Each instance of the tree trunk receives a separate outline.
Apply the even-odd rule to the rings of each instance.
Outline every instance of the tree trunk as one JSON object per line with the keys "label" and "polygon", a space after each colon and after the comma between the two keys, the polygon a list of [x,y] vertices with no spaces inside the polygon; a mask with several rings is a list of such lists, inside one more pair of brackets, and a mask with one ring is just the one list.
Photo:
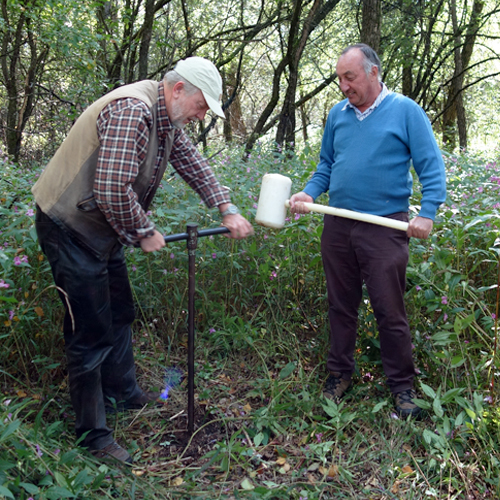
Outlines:
{"label": "tree trunk", "polygon": [[403,25],[403,41],[404,45],[399,49],[402,51],[402,94],[409,97],[412,95],[413,87],[413,66],[414,62],[413,47],[413,41],[417,19],[416,13],[414,11],[414,3],[410,0],[402,0],[401,10]]}
{"label": "tree trunk", "polygon": [[298,81],[298,70],[292,66],[290,68],[290,72],[287,90],[282,107],[276,135],[276,143],[284,147],[282,148],[293,150],[295,141],[296,116],[295,111],[295,98]]}
{"label": "tree trunk", "polygon": [[192,38],[191,27],[189,21],[188,13],[186,4],[185,0],[181,0],[182,11],[183,13],[184,25],[186,34],[186,38],[187,48],[186,53],[190,55],[192,54]]}
{"label": "tree trunk", "polygon": [[247,141],[245,148],[245,155],[250,152],[260,136],[265,125],[279,101],[279,93],[281,76],[286,66],[286,61],[283,59],[278,65],[274,71],[271,97],[267,105],[258,119],[253,131]]}
{"label": "tree trunk", "polygon": [[[48,47],[42,47],[40,51],[32,31],[30,16],[25,16],[25,9],[30,10],[32,2],[26,2],[20,10],[18,18],[14,21],[14,12],[8,10],[7,0],[2,0],[1,7],[1,13],[3,25],[8,28],[1,31],[0,47],[0,66],[5,87],[7,91],[8,100],[5,133],[7,153],[15,162],[19,161],[24,130],[33,112],[35,89],[44,69],[44,63],[49,51]],[[18,82],[24,80],[22,92]]]}
{"label": "tree trunk", "polygon": [[[231,144],[233,140],[233,129],[231,119],[231,114],[232,108],[225,112],[226,118],[223,122],[223,133],[226,144]],[[232,75],[230,75],[223,69],[220,71],[223,83],[223,99],[227,100],[231,85],[231,79]]]}
{"label": "tree trunk", "polygon": [[463,95],[462,91],[463,85],[463,75],[462,60],[460,51],[461,43],[461,37],[457,19],[456,4],[456,0],[450,0],[450,5],[453,28],[455,40],[454,55],[454,60],[455,66],[453,84],[453,90],[456,96],[455,101],[455,107],[456,111],[459,136],[460,149],[467,149],[467,140],[466,117],[463,101]]}
{"label": "tree trunk", "polygon": [[381,15],[380,0],[362,0],[362,21],[360,37],[362,43],[369,45],[372,48],[378,53],[380,49],[381,30],[380,27]]}
{"label": "tree trunk", "polygon": [[286,148],[293,149],[295,142],[296,116],[296,105],[295,101],[299,79],[299,64],[310,35],[315,28],[337,4],[339,0],[332,0],[324,4],[319,0],[315,0],[306,18],[300,32],[300,22],[302,11],[302,2],[297,0],[291,22],[287,48],[287,52],[282,62],[289,68],[288,83],[287,89],[281,111],[276,134],[276,142]]}
{"label": "tree trunk", "polygon": [[484,0],[475,0],[473,5],[470,19],[465,32],[465,38],[461,52],[461,31],[458,25],[456,10],[456,0],[450,0],[450,6],[452,17],[453,28],[455,37],[454,52],[454,61],[455,65],[453,81],[448,90],[448,93],[444,108],[442,120],[442,131],[443,143],[447,145],[450,149],[455,149],[456,141],[455,121],[457,125],[459,136],[459,143],[461,148],[467,148],[467,135],[465,109],[463,103],[463,86],[464,76],[470,63],[474,45],[480,25],[481,19],[481,13],[484,6]]}
{"label": "tree trunk", "polygon": [[231,70],[223,74],[224,89],[223,87],[224,102],[229,102],[232,104],[225,109],[226,120],[223,123],[223,131],[226,143],[232,143],[235,139],[239,142],[244,140],[247,134],[241,104],[241,102],[238,91],[240,83],[240,77],[239,72],[235,72]]}
{"label": "tree trunk", "polygon": [[146,0],[145,16],[142,28],[142,33],[139,54],[139,58],[138,79],[140,80],[147,79],[148,75],[148,65],[149,51],[154,21],[155,7],[155,0]]}
{"label": "tree trunk", "polygon": [[307,128],[309,124],[309,119],[306,112],[305,105],[304,104],[299,107],[300,116],[302,125],[302,134],[303,140],[305,144],[308,142],[308,132]]}

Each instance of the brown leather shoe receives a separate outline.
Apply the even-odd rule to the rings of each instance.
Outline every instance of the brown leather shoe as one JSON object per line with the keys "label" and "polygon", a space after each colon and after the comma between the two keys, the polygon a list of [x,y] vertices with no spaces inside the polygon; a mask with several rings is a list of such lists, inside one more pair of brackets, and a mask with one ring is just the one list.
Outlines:
{"label": "brown leather shoe", "polygon": [[405,418],[409,416],[413,417],[418,419],[422,414],[422,409],[416,405],[413,401],[414,398],[416,398],[416,392],[412,389],[407,389],[409,390],[402,391],[394,395],[395,399],[395,407],[396,411],[401,417]]}
{"label": "brown leather shoe", "polygon": [[90,450],[90,453],[97,458],[103,460],[109,459],[111,458],[121,462],[129,465],[133,463],[131,455],[123,448],[114,441],[112,443],[101,449],[95,450]]}
{"label": "brown leather shoe", "polygon": [[[109,402],[105,404],[105,409],[108,414],[112,413],[121,412],[129,410],[137,410],[141,409],[145,406],[158,400],[160,393],[153,391],[143,391],[140,395],[130,400],[119,402],[115,404],[112,404]],[[157,404],[160,406],[160,403]]]}
{"label": "brown leather shoe", "polygon": [[127,410],[137,409],[141,409],[145,406],[158,400],[160,393],[153,391],[142,391],[141,395],[131,400],[124,402],[124,408]]}
{"label": "brown leather shoe", "polygon": [[344,395],[351,387],[351,380],[346,380],[341,377],[341,373],[335,372],[331,372],[326,381],[323,391],[323,396],[333,401],[338,404],[338,403]]}

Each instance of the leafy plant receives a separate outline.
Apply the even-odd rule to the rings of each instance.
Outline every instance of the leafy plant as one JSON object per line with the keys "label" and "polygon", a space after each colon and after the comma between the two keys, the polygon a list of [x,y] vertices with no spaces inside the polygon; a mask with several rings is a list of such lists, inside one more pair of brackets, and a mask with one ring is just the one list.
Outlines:
{"label": "leafy plant", "polygon": [[[195,352],[196,434],[184,440],[187,389],[183,378],[163,407],[115,416],[109,423],[138,460],[132,472],[97,463],[74,443],[61,331],[62,309],[47,263],[38,247],[33,222],[34,207],[30,189],[37,170],[25,170],[4,160],[0,164],[0,326],[3,405],[0,409],[0,485],[5,498],[97,498],[117,496],[124,498],[329,498],[463,498],[496,498],[500,493],[498,478],[500,436],[498,401],[498,246],[500,176],[496,162],[467,153],[445,156],[450,191],[428,241],[411,240],[407,278],[406,305],[413,337],[420,405],[427,411],[422,422],[405,421],[395,416],[381,367],[377,329],[367,294],[360,309],[354,390],[338,405],[321,399],[329,334],[325,284],[320,252],[321,218],[314,215],[290,218],[281,232],[255,226],[255,237],[236,242],[221,236],[199,239],[196,255]],[[134,346],[140,383],[163,387],[166,369],[176,367],[186,373],[187,291],[187,251],[184,243],[176,242],[154,255],[126,249],[130,278],[136,301],[137,319],[134,325]],[[294,156],[283,156],[271,146],[261,144],[244,162],[242,149],[233,148],[215,155],[211,161],[217,174],[232,190],[232,199],[251,221],[255,213],[262,174],[277,171],[292,178],[294,192],[300,190],[315,167],[317,152],[305,149]],[[150,215],[163,233],[184,232],[187,222],[196,222],[201,229],[221,224],[215,210],[207,210],[176,174],[164,178]],[[420,196],[415,195],[411,205],[416,212]]]}

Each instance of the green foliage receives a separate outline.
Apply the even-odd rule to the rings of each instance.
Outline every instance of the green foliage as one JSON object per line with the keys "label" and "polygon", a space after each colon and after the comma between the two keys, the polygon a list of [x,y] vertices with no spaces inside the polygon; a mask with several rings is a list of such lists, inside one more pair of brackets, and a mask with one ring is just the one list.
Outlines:
{"label": "green foliage", "polygon": [[[30,187],[36,174],[18,169],[4,160],[1,165],[0,260],[0,335],[4,346],[0,358],[4,399],[0,406],[0,494],[8,498],[94,498],[118,496],[125,498],[290,498],[379,498],[381,490],[407,499],[441,498],[447,491],[460,498],[467,493],[485,499],[499,496],[500,415],[497,409],[499,360],[497,351],[498,209],[497,201],[500,178],[495,160],[484,160],[471,154],[445,157],[450,192],[428,241],[412,241],[406,302],[414,339],[420,404],[427,414],[421,422],[399,420],[392,411],[392,401],[384,384],[376,326],[367,296],[361,308],[353,390],[340,405],[320,399],[328,334],[326,295],[320,252],[321,218],[315,215],[291,217],[281,232],[255,226],[256,236],[237,242],[221,236],[200,239],[196,255],[196,395],[206,419],[192,438],[195,443],[206,433],[210,444],[199,444],[199,456],[186,464],[186,449],[166,459],[161,453],[177,439],[171,413],[151,412],[146,416],[118,417],[114,424],[138,459],[137,476],[96,463],[73,442],[67,394],[61,333],[62,309],[47,264],[38,249],[30,210],[34,210]],[[136,300],[135,347],[139,375],[148,381],[157,375],[161,383],[164,369],[175,365],[185,369],[187,286],[187,254],[184,242],[172,244],[154,255],[127,249],[130,277]],[[292,158],[262,144],[243,161],[241,150],[233,149],[216,154],[211,161],[217,175],[230,189],[233,200],[251,221],[255,214],[262,174],[277,171],[292,178],[294,191],[300,190],[315,167],[317,153],[307,149]],[[202,229],[221,223],[215,210],[207,210],[176,174],[166,175],[150,213],[162,233],[184,232],[187,222],[197,222]],[[186,392],[182,382],[172,397]],[[411,202],[418,207],[418,194]]]}
{"label": "green foliage", "polygon": [[[379,34],[384,80],[391,89],[404,92],[423,106],[440,135],[446,127],[454,130],[454,117],[444,122],[443,113],[452,103],[448,99],[454,72],[453,48],[456,40],[450,21],[450,2],[412,2],[380,3],[380,25],[364,26],[361,2],[325,2],[321,9],[297,2],[222,2],[156,1],[153,27],[144,26],[146,0],[118,2],[95,0],[85,2],[50,0],[4,0],[0,16],[0,41],[3,48],[0,99],[3,133],[12,137],[7,143],[11,156],[22,138],[20,156],[24,162],[42,161],[50,156],[84,108],[115,86],[133,82],[139,78],[141,44],[148,41],[149,49],[147,78],[158,79],[180,59],[194,54],[212,59],[220,68],[224,81],[224,101],[233,100],[228,111],[232,117],[224,126],[218,122],[208,140],[224,135],[227,142],[248,140],[262,117],[264,127],[256,133],[268,139],[274,134],[273,125],[282,106],[287,87],[295,83],[290,73],[297,69],[296,104],[296,142],[301,146],[319,138],[329,109],[343,97],[333,79],[336,60],[342,49],[361,38],[360,33]],[[469,142],[484,149],[498,142],[499,130],[495,114],[490,112],[498,101],[498,57],[494,42],[498,37],[497,2],[456,2],[461,37],[464,85]],[[303,37],[303,53],[298,57],[299,41],[310,15],[314,18],[312,35]],[[289,51],[288,43],[292,44],[290,54],[298,60],[279,74],[275,72],[283,67],[282,58]],[[279,84],[272,96],[275,77]],[[331,82],[319,91],[324,82]]]}
{"label": "green foliage", "polygon": [[35,205],[30,190],[33,181],[31,172],[22,172],[6,161],[1,163],[0,192],[1,205],[0,212],[0,230],[1,234],[0,253],[1,276],[0,283],[0,319],[3,332],[4,346],[11,360],[9,374],[16,379],[20,374],[22,379],[30,380],[33,375],[36,377],[56,368],[59,364],[52,359],[53,337],[47,332],[42,333],[43,324],[49,324],[44,310],[46,302],[40,303],[40,297],[48,287],[52,287],[48,265],[44,260],[38,246],[34,224]]}
{"label": "green foliage", "polygon": [[77,448],[62,450],[66,428],[62,420],[50,424],[44,420],[44,416],[49,408],[51,401],[42,406],[33,418],[33,410],[38,404],[29,398],[22,400],[13,400],[4,398],[0,404],[0,496],[7,499],[32,500],[46,499],[55,500],[70,498],[110,497],[131,498],[128,493],[129,485],[124,480],[123,473],[111,466],[98,463],[90,455]]}

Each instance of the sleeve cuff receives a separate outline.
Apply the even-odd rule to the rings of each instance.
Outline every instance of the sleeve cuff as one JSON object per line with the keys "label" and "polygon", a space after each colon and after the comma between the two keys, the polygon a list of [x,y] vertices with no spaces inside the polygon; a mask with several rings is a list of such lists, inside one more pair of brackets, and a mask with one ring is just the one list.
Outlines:
{"label": "sleeve cuff", "polygon": [[314,202],[316,199],[316,198],[322,194],[322,191],[321,191],[312,187],[308,187],[306,186],[302,191],[306,194],[312,197]]}
{"label": "sleeve cuff", "polygon": [[155,227],[153,224],[151,227],[139,229],[136,235],[127,234],[119,238],[121,243],[127,246],[132,246],[136,247],[140,246],[140,242],[142,239],[150,237],[154,235]]}
{"label": "sleeve cuff", "polygon": [[422,206],[422,207],[418,215],[418,216],[430,219],[434,221],[434,220],[436,216],[437,208],[433,207],[426,206]]}

